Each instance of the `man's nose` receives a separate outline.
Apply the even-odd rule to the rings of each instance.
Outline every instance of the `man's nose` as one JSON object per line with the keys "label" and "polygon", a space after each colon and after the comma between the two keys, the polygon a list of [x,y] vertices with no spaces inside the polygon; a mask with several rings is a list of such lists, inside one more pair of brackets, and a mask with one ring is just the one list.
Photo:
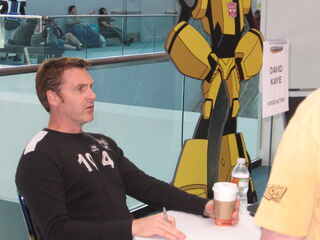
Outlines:
{"label": "man's nose", "polygon": [[90,99],[95,100],[96,99],[96,95],[94,91],[92,90],[94,89],[90,89],[89,92],[88,96],[89,96]]}

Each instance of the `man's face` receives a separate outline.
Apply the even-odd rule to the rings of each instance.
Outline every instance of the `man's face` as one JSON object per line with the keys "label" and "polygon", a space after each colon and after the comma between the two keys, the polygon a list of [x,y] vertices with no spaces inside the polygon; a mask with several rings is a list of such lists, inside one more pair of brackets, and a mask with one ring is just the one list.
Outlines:
{"label": "man's face", "polygon": [[77,15],[77,10],[74,6],[71,10],[70,14],[73,15]]}
{"label": "man's face", "polygon": [[92,121],[94,118],[94,103],[96,96],[92,88],[94,83],[87,70],[79,68],[70,68],[72,69],[65,70],[62,76],[62,82],[57,103],[53,106],[51,106],[52,111],[51,114],[54,114],[59,123],[60,124],[66,127],[79,127],[81,128],[83,124]]}

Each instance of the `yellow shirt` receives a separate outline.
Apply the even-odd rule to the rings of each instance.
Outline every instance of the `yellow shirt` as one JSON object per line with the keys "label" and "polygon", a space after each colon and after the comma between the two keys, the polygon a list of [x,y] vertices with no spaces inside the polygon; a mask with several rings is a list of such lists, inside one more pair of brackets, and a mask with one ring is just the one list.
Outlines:
{"label": "yellow shirt", "polygon": [[301,103],[286,129],[277,151],[270,178],[265,192],[254,220],[256,224],[264,228],[280,233],[293,236],[306,236],[308,240],[320,240],[320,89],[311,94]]}

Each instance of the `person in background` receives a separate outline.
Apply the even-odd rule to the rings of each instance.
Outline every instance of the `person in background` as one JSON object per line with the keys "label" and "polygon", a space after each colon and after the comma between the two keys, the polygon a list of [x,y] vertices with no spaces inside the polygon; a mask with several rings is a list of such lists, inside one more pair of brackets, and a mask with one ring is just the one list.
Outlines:
{"label": "person in background", "polygon": [[[160,236],[170,240],[185,239],[185,235],[176,228],[174,219],[171,215],[166,220],[161,213],[137,219],[133,218],[126,204],[126,198],[127,194],[158,209],[167,208],[205,216],[214,219],[215,215],[213,201],[189,194],[150,176],[142,171],[126,158],[120,147],[111,138],[101,134],[84,132],[83,125],[93,120],[96,95],[93,90],[93,81],[88,71],[89,63],[81,58],[65,58],[49,59],[42,63],[36,74],[36,89],[39,100],[49,114],[48,126],[33,137],[24,150],[17,168],[16,177],[17,189],[23,197],[29,209],[37,234],[38,239],[45,240],[53,239],[66,240],[74,239],[81,240],[87,239],[94,240],[106,239],[127,240],[137,236],[141,237]],[[238,222],[239,201],[232,216],[234,225]]]}
{"label": "person in background", "polygon": [[[115,19],[109,16],[98,17],[99,33],[106,38],[115,37],[117,37],[124,45],[129,46],[133,43],[133,38],[129,38],[125,33],[123,33],[121,29],[116,26],[112,25],[111,22],[115,22]],[[100,8],[99,10],[99,14],[102,15],[108,15],[108,10],[107,12],[106,8]]]}
{"label": "person in background", "polygon": [[[18,18],[11,16],[13,17],[6,17],[4,20],[4,34],[3,32],[4,42],[10,44],[17,45],[30,46],[31,42],[31,38],[38,19],[24,19]],[[25,8],[27,2],[23,1],[10,0],[5,2],[1,0],[1,13],[5,14],[14,15],[25,15]],[[14,61],[21,61],[21,54],[16,54],[13,58]]]}
{"label": "person in background", "polygon": [[64,48],[67,49],[76,50],[80,50],[85,49],[84,45],[79,41],[77,37],[76,37],[71,33],[70,32],[64,33],[63,32],[58,26],[57,29],[57,36],[64,41]]}
{"label": "person in background", "polygon": [[83,44],[79,41],[79,39],[70,32],[63,33],[62,29],[60,28],[54,19],[48,18],[51,19],[49,26],[52,28],[53,32],[59,39],[63,40],[64,44],[64,48],[67,49],[76,50],[80,50],[85,48]]}
{"label": "person in background", "polygon": [[77,50],[84,49],[84,47],[82,43],[71,33],[69,33],[63,34],[62,30],[58,27],[55,21],[51,18],[47,18],[42,21],[42,27],[40,23],[40,21],[37,25],[31,38],[31,46],[47,46],[57,48],[62,48],[70,50]]}
{"label": "person in background", "polygon": [[320,88],[307,97],[298,107],[294,115],[286,128],[277,151],[272,169],[271,175],[264,194],[255,217],[255,223],[262,227],[261,240],[320,240],[320,156],[319,152],[320,146]]}
{"label": "person in background", "polygon": [[254,27],[258,30],[260,30],[260,26],[261,12],[258,8],[254,13],[253,17],[254,19]]}
{"label": "person in background", "polygon": [[[81,43],[86,47],[100,47],[102,44],[99,33],[92,29],[87,22],[85,22],[81,21],[81,18],[77,17],[75,18],[69,18],[67,22],[66,31],[71,33],[78,38]],[[72,5],[68,7],[68,11],[69,15],[78,15],[77,8],[73,5]],[[89,15],[93,14],[96,12],[93,10],[86,13]]]}
{"label": "person in background", "polygon": [[[0,14],[15,15],[25,15],[26,13],[25,11],[26,1],[8,0],[4,1],[0,1]],[[13,30],[17,29],[20,24],[22,18],[18,18],[13,16],[11,17],[7,17],[3,19],[4,23],[3,27],[5,31],[5,41],[7,42],[8,39],[12,39]]]}
{"label": "person in background", "polygon": [[31,38],[34,32],[34,28],[35,29],[38,22],[38,19],[33,19],[29,18],[27,19],[23,19],[20,25],[15,32],[13,36],[13,39],[8,42],[15,45],[19,45],[30,46],[31,44]]}
{"label": "person in background", "polygon": [[58,27],[54,19],[50,18],[45,18],[42,22],[42,27],[40,23],[40,21],[37,25],[31,38],[31,46],[46,46],[62,48],[70,50],[77,50],[84,49],[84,48],[81,42],[71,33],[69,33],[63,34],[62,30]]}
{"label": "person in background", "polygon": [[19,14],[23,15],[27,14],[25,13],[26,1],[24,0],[18,0],[20,1],[14,0],[1,0],[0,3],[0,14],[6,14],[19,15]]}

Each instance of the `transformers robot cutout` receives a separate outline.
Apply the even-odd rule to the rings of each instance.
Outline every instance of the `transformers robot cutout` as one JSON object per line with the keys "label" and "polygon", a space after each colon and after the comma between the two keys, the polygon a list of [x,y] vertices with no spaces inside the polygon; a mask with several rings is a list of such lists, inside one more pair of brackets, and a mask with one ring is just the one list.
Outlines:
{"label": "transformers robot cutout", "polygon": [[[238,157],[246,158],[246,163],[250,170],[251,162],[245,146],[242,134],[236,132],[236,117],[240,107],[239,98],[240,82],[251,78],[261,70],[262,61],[263,36],[254,26],[250,0],[179,0],[181,11],[178,22],[169,33],[165,48],[171,59],[182,74],[202,81],[204,102],[202,108],[202,113],[192,139],[186,141],[182,150],[173,181],[173,185],[185,191],[204,197],[212,198],[212,185],[218,181],[230,181],[231,172],[236,163]],[[212,38],[210,43],[188,22],[191,18],[200,20],[204,31]],[[256,202],[256,193],[251,179],[248,194],[248,202]],[[245,31],[245,18],[250,28]]]}

